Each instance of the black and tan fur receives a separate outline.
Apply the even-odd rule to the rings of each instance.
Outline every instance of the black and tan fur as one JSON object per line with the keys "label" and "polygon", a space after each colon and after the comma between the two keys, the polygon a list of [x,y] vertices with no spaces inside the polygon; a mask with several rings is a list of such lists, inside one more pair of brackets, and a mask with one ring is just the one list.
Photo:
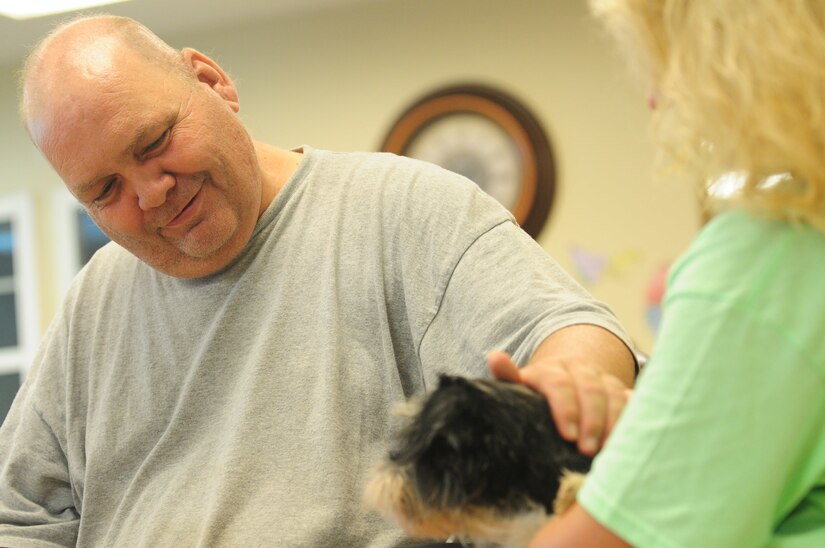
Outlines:
{"label": "black and tan fur", "polygon": [[439,539],[455,537],[481,545],[488,544],[515,547],[525,547],[537,530],[555,513],[562,513],[575,499],[575,494],[592,460],[579,453],[573,444],[562,439],[555,426],[545,399],[528,387],[494,380],[442,376],[438,388],[425,398],[409,403],[405,412],[409,421],[400,433],[396,445],[375,472],[365,492],[366,504],[394,520],[413,537]]}

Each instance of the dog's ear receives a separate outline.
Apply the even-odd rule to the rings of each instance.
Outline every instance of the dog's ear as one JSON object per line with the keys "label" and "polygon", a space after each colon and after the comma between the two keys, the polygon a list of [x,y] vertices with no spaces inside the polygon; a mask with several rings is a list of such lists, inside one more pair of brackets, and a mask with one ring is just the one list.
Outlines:
{"label": "dog's ear", "polygon": [[471,384],[469,380],[465,378],[446,374],[440,374],[439,377],[438,389],[442,389],[448,387],[456,385],[462,385],[466,386]]}

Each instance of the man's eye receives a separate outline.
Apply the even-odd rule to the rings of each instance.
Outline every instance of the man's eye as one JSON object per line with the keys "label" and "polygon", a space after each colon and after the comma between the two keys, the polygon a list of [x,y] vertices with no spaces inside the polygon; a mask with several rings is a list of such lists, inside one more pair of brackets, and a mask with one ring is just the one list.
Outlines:
{"label": "man's eye", "polygon": [[169,129],[166,129],[156,140],[147,146],[144,150],[144,154],[150,153],[161,146],[165,141],[170,131]]}
{"label": "man's eye", "polygon": [[103,186],[100,193],[98,195],[94,200],[95,203],[99,203],[105,201],[106,199],[112,192],[116,183],[116,179],[112,178],[107,181]]}

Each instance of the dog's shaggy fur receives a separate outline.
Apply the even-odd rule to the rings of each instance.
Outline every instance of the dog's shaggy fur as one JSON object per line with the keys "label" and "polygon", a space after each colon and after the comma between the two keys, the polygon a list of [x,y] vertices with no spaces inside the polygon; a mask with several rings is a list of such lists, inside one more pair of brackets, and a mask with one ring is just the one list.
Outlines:
{"label": "dog's shaggy fur", "polygon": [[405,413],[410,419],[388,457],[376,470],[365,492],[366,503],[398,523],[410,535],[420,538],[445,539],[451,536],[483,545],[524,546],[553,513],[562,513],[575,499],[575,494],[591,464],[591,459],[579,453],[574,444],[561,439],[553,421],[546,400],[536,392],[521,385],[492,380],[442,376],[438,388],[427,397],[410,403]]}

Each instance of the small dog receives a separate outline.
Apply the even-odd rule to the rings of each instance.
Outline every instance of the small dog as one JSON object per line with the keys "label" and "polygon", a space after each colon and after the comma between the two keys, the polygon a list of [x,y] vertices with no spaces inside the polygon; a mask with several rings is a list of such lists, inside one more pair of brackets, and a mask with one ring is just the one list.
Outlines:
{"label": "small dog", "polygon": [[537,531],[552,515],[562,513],[572,504],[592,459],[579,453],[574,443],[563,440],[557,430],[544,397],[525,386],[496,380],[441,376],[437,389],[424,398],[412,401],[401,411],[409,420],[387,458],[375,471],[365,491],[365,502],[388,518],[393,519],[411,536],[419,538],[444,539],[451,537],[481,545],[525,547]]}

